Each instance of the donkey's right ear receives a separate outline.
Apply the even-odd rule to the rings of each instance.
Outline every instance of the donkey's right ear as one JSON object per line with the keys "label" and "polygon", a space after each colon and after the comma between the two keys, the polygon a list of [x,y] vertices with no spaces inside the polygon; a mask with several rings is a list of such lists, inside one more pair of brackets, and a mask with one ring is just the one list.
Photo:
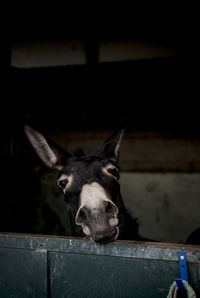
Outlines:
{"label": "donkey's right ear", "polygon": [[44,163],[47,166],[52,169],[59,170],[63,168],[66,161],[71,155],[66,151],[58,145],[48,140],[41,134],[28,125],[26,124],[24,127],[25,133],[31,144],[40,158]]}

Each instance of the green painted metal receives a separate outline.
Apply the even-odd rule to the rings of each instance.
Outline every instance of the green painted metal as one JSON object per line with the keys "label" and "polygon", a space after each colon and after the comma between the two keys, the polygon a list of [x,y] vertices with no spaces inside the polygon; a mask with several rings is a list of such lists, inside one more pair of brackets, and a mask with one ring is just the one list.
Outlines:
{"label": "green painted metal", "polygon": [[0,297],[46,297],[47,289],[47,260],[46,253],[42,252],[38,253],[37,251],[20,249],[8,248],[0,248]]}
{"label": "green painted metal", "polygon": [[12,234],[3,234],[0,234],[0,297],[82,297],[98,297],[135,297],[166,297],[170,286],[174,278],[180,276],[178,258],[178,251],[182,249],[186,250],[190,283],[194,289],[198,297],[200,297],[200,246],[195,246],[155,243],[123,242],[119,241],[106,245],[97,245],[88,241],[79,239],[71,239],[64,237]]}

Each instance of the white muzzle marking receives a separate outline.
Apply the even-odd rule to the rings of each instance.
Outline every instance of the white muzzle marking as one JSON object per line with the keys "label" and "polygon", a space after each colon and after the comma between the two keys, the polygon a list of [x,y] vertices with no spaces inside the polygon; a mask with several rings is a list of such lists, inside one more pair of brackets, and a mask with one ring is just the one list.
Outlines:
{"label": "white muzzle marking", "polygon": [[112,202],[111,200],[106,193],[102,186],[95,182],[92,183],[83,185],[82,190],[80,196],[80,203],[81,201],[80,208],[81,208],[84,206],[91,210],[98,210],[100,207],[101,209],[102,201],[107,201]]}
{"label": "white muzzle marking", "polygon": [[114,206],[116,207],[116,211],[113,215],[113,217],[109,219],[109,223],[111,228],[118,225],[118,221],[117,217],[118,209],[116,206],[112,201],[101,185],[96,182],[92,182],[94,183],[83,185],[80,196],[80,205],[76,215],[76,223],[82,226],[84,234],[85,233],[88,237],[90,234],[90,230],[88,226],[84,223],[78,222],[78,217],[80,210],[84,207],[85,207],[90,210],[93,215],[98,214],[100,209],[101,210],[105,211],[103,208],[104,204],[102,203],[106,202],[110,202]]}

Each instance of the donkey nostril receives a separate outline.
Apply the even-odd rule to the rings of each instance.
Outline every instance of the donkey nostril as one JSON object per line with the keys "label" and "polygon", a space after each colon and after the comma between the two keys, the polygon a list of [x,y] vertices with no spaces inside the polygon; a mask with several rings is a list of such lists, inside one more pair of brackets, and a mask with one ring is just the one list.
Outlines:
{"label": "donkey nostril", "polygon": [[86,214],[84,210],[82,208],[79,212],[79,218],[82,219],[86,219]]}
{"label": "donkey nostril", "polygon": [[113,209],[113,205],[109,202],[107,202],[105,209],[106,213],[111,213]]}
{"label": "donkey nostril", "polygon": [[79,224],[85,223],[87,220],[87,209],[84,207],[82,208],[78,211],[78,213],[76,217],[76,223]]}
{"label": "donkey nostril", "polygon": [[118,209],[114,203],[108,201],[106,202],[105,203],[105,212],[110,216],[114,216],[112,215],[116,216],[118,212]]}

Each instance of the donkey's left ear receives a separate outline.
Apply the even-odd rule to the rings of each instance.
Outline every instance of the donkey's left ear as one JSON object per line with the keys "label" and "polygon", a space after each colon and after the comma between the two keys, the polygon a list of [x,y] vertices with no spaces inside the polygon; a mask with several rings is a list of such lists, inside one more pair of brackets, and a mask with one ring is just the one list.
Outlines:
{"label": "donkey's left ear", "polygon": [[117,164],[119,157],[119,152],[121,140],[123,136],[124,130],[120,129],[117,133],[115,133],[112,135],[107,139],[104,142],[99,148],[96,153],[97,154],[103,156],[116,162]]}
{"label": "donkey's left ear", "polygon": [[64,149],[52,141],[45,138],[42,134],[35,130],[33,128],[26,124],[24,128],[25,132],[25,133],[31,144],[40,158],[44,163],[47,166],[52,169],[57,170],[61,170],[69,157],[71,157],[71,155]]}

